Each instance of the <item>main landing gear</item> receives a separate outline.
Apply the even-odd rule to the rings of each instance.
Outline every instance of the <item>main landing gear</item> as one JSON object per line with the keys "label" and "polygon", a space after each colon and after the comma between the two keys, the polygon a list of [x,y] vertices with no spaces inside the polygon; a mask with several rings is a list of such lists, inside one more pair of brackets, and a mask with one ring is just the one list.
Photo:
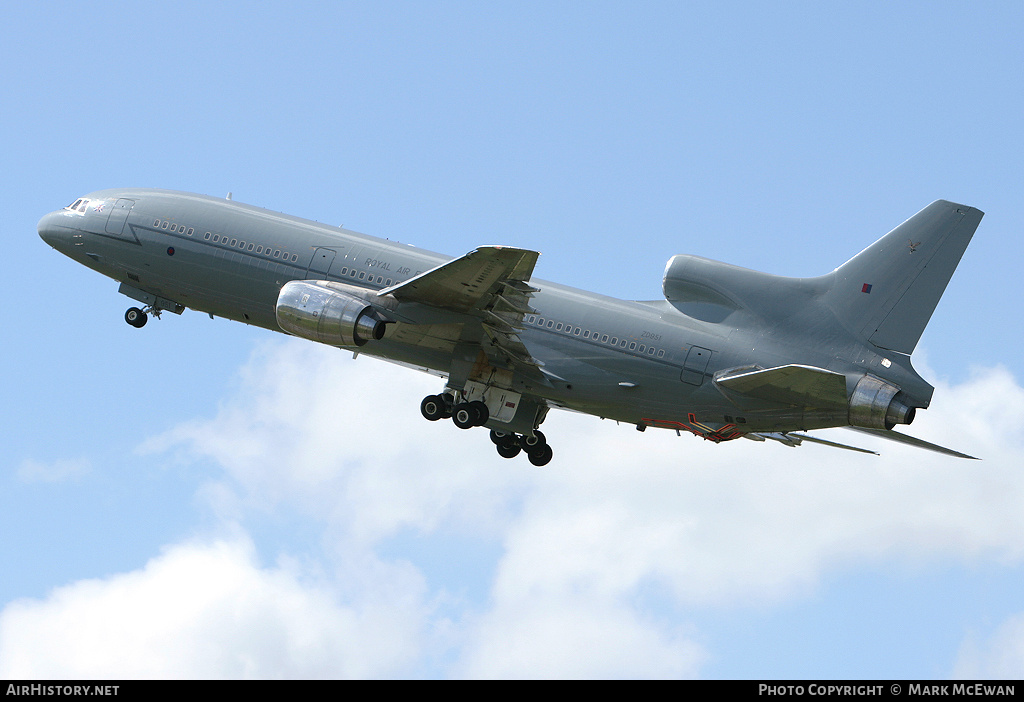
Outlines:
{"label": "main landing gear", "polygon": [[542,466],[548,464],[553,456],[553,451],[547,443],[543,433],[538,430],[534,431],[532,436],[515,434],[498,430],[490,430],[490,440],[495,444],[498,454],[504,458],[513,458],[521,452],[525,452],[530,462],[536,466]]}
{"label": "main landing gear", "polygon": [[[485,425],[490,415],[486,404],[479,400],[468,402],[456,402],[451,394],[426,396],[421,403],[421,413],[429,421],[451,418],[454,424],[462,429]],[[513,458],[524,451],[532,465],[543,466],[551,461],[553,452],[542,433],[535,430],[532,435],[523,435],[491,429],[490,438],[502,458]]]}

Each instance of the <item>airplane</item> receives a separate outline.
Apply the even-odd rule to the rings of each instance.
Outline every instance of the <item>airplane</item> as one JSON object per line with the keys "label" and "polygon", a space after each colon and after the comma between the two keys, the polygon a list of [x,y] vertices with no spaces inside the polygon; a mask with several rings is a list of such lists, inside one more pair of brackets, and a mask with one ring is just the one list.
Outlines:
{"label": "airplane", "polygon": [[458,258],[271,211],[223,198],[166,190],[134,188],[95,191],[41,218],[37,231],[44,241],[70,258],[121,283],[118,291],[140,304],[127,309],[125,322],[141,329],[150,317],[190,309],[386,360],[443,377],[442,391],[424,398],[420,410],[427,420],[451,419],[458,428],[485,427],[502,458],[524,453],[538,467],[552,461],[553,450],[540,428],[551,408],[576,411],[635,426],[686,432],[716,443],[742,438],[794,446],[809,442],[867,453],[875,452],[806,434],[811,430],[840,426],[952,456],[974,458],[894,430],[930,404],[934,388],[915,371],[909,358],[984,214],[976,208],[941,200],[932,203],[832,272],[813,278],[780,277],[692,255],[677,255],[668,260],[663,279],[664,300],[626,301],[533,278],[539,252],[507,246],[481,246]]}

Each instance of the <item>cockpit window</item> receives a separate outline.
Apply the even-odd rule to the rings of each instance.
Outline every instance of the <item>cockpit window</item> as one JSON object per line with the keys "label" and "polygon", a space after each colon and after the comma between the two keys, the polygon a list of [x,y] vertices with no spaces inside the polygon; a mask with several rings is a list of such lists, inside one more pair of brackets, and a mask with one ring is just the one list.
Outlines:
{"label": "cockpit window", "polygon": [[78,210],[80,212],[85,212],[89,204],[89,200],[83,200],[81,204],[79,205]]}
{"label": "cockpit window", "polygon": [[65,208],[71,211],[75,211],[84,213],[89,205],[91,201],[85,198],[79,198],[73,203]]}

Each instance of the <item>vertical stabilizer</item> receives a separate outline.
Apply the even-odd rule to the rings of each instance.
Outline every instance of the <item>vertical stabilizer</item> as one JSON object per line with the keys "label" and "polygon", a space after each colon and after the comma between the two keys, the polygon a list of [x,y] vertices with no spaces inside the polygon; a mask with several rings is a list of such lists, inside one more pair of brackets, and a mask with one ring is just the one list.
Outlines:
{"label": "vertical stabilizer", "polygon": [[940,200],[928,206],[831,273],[834,281],[824,300],[844,324],[878,347],[906,354],[912,353],[984,213],[975,208]]}

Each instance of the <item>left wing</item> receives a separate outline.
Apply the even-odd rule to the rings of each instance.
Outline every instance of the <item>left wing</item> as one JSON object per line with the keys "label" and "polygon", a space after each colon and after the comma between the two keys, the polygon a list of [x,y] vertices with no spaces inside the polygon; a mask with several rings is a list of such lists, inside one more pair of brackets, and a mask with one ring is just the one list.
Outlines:
{"label": "left wing", "polygon": [[416,303],[475,317],[481,326],[483,334],[481,345],[490,357],[506,364],[537,368],[542,364],[532,357],[518,335],[524,315],[535,312],[529,304],[531,295],[539,290],[528,284],[539,256],[539,252],[503,246],[485,246],[396,285],[380,290],[380,295],[391,295],[400,302]]}

